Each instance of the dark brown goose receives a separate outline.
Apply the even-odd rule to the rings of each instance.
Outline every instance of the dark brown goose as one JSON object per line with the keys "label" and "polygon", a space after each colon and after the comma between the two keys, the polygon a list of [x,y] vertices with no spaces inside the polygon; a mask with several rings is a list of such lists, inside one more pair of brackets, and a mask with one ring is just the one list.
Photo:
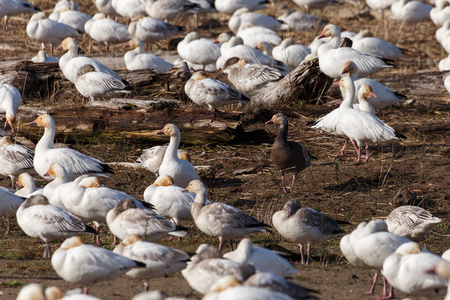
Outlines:
{"label": "dark brown goose", "polygon": [[[279,131],[274,143],[271,155],[271,160],[277,169],[281,170],[283,189],[286,193],[293,190],[294,185],[297,175],[309,165],[312,159],[308,151],[300,143],[293,141],[287,141],[288,127],[288,122],[286,117],[283,113],[278,113],[273,116],[271,120],[267,121],[266,124],[270,124],[273,123],[279,126]],[[291,186],[289,191],[286,190],[285,181],[285,173],[294,173],[293,176]]]}

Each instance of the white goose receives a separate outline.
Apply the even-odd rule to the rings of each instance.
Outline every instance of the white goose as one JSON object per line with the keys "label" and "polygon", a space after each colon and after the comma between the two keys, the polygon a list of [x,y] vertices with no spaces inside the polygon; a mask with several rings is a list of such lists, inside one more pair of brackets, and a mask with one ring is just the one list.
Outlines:
{"label": "white goose", "polygon": [[106,46],[106,51],[109,51],[109,45],[117,43],[123,43],[130,40],[132,37],[128,31],[128,27],[111,19],[107,18],[105,14],[101,13],[97,13],[91,20],[87,21],[84,27],[87,34],[94,40],[100,43],[104,43]]}
{"label": "white goose", "polygon": [[177,47],[177,51],[181,58],[189,63],[202,65],[204,69],[208,65],[216,62],[216,61],[220,56],[220,45],[214,44],[212,40],[201,37],[197,32],[193,31],[193,32],[188,33],[182,41],[178,43]]}
{"label": "white goose", "polygon": [[104,65],[98,61],[90,57],[84,56],[78,56],[78,46],[73,38],[66,38],[57,49],[69,50],[65,54],[61,56],[59,61],[59,65],[64,75],[70,82],[75,83],[76,76],[79,68],[87,64],[93,65],[96,71],[107,73],[120,80],[122,80],[120,76],[115,72]]}
{"label": "white goose", "polygon": [[436,38],[439,43],[442,43],[443,39],[448,35],[450,28],[450,19],[449,19],[445,21],[440,28],[437,29],[435,33]]}
{"label": "white goose", "polygon": [[77,10],[66,9],[66,10],[59,11],[55,11],[55,10],[50,14],[48,18],[51,20],[57,21],[57,22],[65,24],[77,30],[78,32],[83,33],[85,32],[84,26],[86,22],[92,18],[92,16]]}
{"label": "white goose", "polygon": [[[401,245],[411,241],[404,237],[388,232],[386,223],[382,220],[376,219],[378,220],[373,220],[368,223],[364,222],[360,223],[356,229],[350,234],[350,243],[355,255],[363,262],[362,266],[369,268],[378,270],[382,269],[385,259],[394,252]],[[378,272],[374,275],[374,280],[371,289],[366,293],[373,294],[376,281],[378,276]],[[383,296],[387,296],[384,289]],[[389,294],[392,295],[392,286]]]}
{"label": "white goose", "polygon": [[237,33],[242,23],[243,24],[249,22],[256,26],[260,26],[265,27],[275,32],[279,29],[282,23],[276,19],[265,15],[254,12],[251,12],[248,8],[244,7],[235,11],[229,21],[228,24],[229,29],[235,34]]}
{"label": "white goose", "polygon": [[386,258],[383,264],[383,274],[391,285],[409,295],[433,296],[445,294],[447,290],[448,280],[429,272],[434,268],[442,261],[445,261],[439,256],[428,252],[424,252],[418,244],[414,242],[409,242],[399,246],[393,254]]}
{"label": "white goose", "polygon": [[387,59],[393,60],[397,60],[402,59],[402,54],[404,51],[393,44],[386,41],[380,38],[376,37],[366,36],[369,34],[369,30],[366,29],[361,31],[355,36],[351,38],[353,42],[352,48],[357,50],[361,52],[367,53]]}
{"label": "white goose", "polygon": [[208,10],[211,7],[207,1],[203,1],[197,0],[198,1],[184,0],[148,0],[145,7],[147,14],[151,17],[166,21],[173,20],[179,16],[183,16],[190,13],[191,14],[198,13],[202,9]]}
{"label": "white goose", "polygon": [[127,51],[124,56],[125,64],[127,69],[130,70],[151,69],[155,70],[158,74],[167,72],[174,65],[156,55],[149,53],[144,53],[144,44],[139,38],[135,37],[129,41],[130,42],[123,47],[130,47],[131,51]]}
{"label": "white goose", "polygon": [[53,11],[56,12],[61,12],[69,10],[79,11],[79,6],[76,2],[69,0],[59,0],[55,5]]}
{"label": "white goose", "polygon": [[[51,164],[46,174],[50,177],[55,178],[43,188],[43,195],[46,196],[50,204],[61,208],[67,210],[67,207],[63,203],[60,197],[60,190],[62,186],[68,182],[67,172],[63,166],[56,162]],[[81,178],[81,176],[77,178]]]}
{"label": "white goose", "polygon": [[135,234],[142,236],[144,240],[152,242],[159,241],[169,236],[187,237],[187,233],[179,229],[177,225],[152,211],[145,208],[138,208],[135,202],[131,199],[126,199],[116,204],[106,215],[106,221],[110,230],[114,235],[123,240],[128,236]]}
{"label": "white goose", "polygon": [[322,72],[332,78],[340,79],[345,62],[352,60],[358,67],[360,76],[365,77],[375,73],[387,67],[393,67],[390,65],[386,64],[383,59],[348,47],[343,47],[339,48],[341,41],[341,34],[339,28],[332,24],[325,26],[322,32],[318,37],[320,39],[325,37],[330,38],[328,42],[325,43],[318,48],[319,65]]}
{"label": "white goose", "polygon": [[[442,260],[444,261],[440,261],[431,271],[440,276],[440,277],[447,278],[447,279],[450,284],[450,262],[448,261]],[[445,300],[450,300],[450,291],[447,287],[447,293],[444,299]]]}
{"label": "white goose", "polygon": [[65,24],[52,20],[48,19],[42,11],[33,15],[30,20],[26,28],[27,33],[30,38],[37,41],[42,43],[43,46],[42,49],[46,49],[44,45],[45,43],[51,44],[51,53],[53,56],[53,47],[59,45],[65,38],[70,37],[78,37],[79,35],[77,30]]}
{"label": "white goose", "polygon": [[34,195],[23,202],[16,213],[18,223],[20,227],[28,236],[41,238],[45,244],[44,258],[51,258],[51,251],[50,242],[60,239],[76,236],[87,233],[95,233],[94,229],[86,225],[82,219],[63,209],[49,204],[48,199],[43,195]]}
{"label": "white goose", "polygon": [[264,0],[215,0],[214,5],[217,10],[222,13],[226,14],[231,15],[237,10],[244,7],[248,8],[251,11],[267,8],[263,5],[268,2]]}
{"label": "white goose", "polygon": [[291,275],[298,274],[298,272],[289,261],[283,258],[273,251],[265,248],[253,245],[251,240],[247,238],[243,238],[235,250],[224,254],[223,257],[242,264],[247,263],[255,267],[257,272],[270,272],[276,275],[284,277]]}
{"label": "white goose", "polygon": [[415,32],[416,24],[423,21],[430,20],[430,13],[433,6],[423,3],[419,1],[411,0],[399,0],[395,3],[391,5],[391,10],[394,19],[396,19],[401,22],[413,23],[413,35]]}
{"label": "white goose", "polygon": [[294,0],[293,2],[299,6],[300,6],[304,8],[306,13],[309,13],[311,8],[321,8],[325,6],[330,5],[334,2],[330,0]]}
{"label": "white goose", "polygon": [[393,210],[388,216],[386,220],[386,223],[390,232],[406,237],[410,239],[415,239],[420,238],[432,231],[432,228],[442,221],[442,219],[435,217],[428,211],[422,208],[415,206],[408,206],[401,206]]}
{"label": "white goose", "polygon": [[159,40],[168,38],[181,33],[184,31],[183,27],[178,26],[167,23],[152,17],[140,17],[139,19],[135,19],[130,23],[128,27],[129,33],[133,36],[138,38],[144,43],[151,43]]}
{"label": "white goose", "polygon": [[199,180],[192,180],[189,184],[186,190],[197,195],[191,208],[192,217],[198,229],[208,235],[219,237],[219,252],[222,248],[223,242],[229,240],[230,242],[231,249],[233,249],[232,240],[250,234],[258,232],[266,232],[268,225],[246,214],[237,208],[221,202],[213,202],[209,204],[206,204],[207,196],[207,190],[205,185]]}
{"label": "white goose", "polygon": [[249,99],[239,91],[223,82],[213,78],[208,78],[206,72],[200,71],[196,71],[185,84],[185,92],[192,101],[198,105],[202,106],[206,106],[212,111],[216,111],[217,107],[236,103],[249,104]]}
{"label": "white goose", "polygon": [[157,134],[165,134],[170,136],[170,140],[169,145],[164,156],[162,164],[160,165],[159,172],[160,175],[167,175],[171,176],[176,184],[182,187],[186,187],[191,180],[199,179],[197,172],[194,167],[189,161],[183,160],[178,157],[177,152],[179,145],[181,141],[181,135],[179,130],[177,126],[173,124],[166,124],[164,128],[157,132]]}
{"label": "white goose", "polygon": [[241,24],[237,33],[236,36],[241,37],[243,40],[245,45],[252,47],[254,47],[260,42],[266,42],[270,44],[277,45],[281,44],[281,39],[278,34],[274,31],[268,28],[261,26],[256,26],[250,22],[245,23]]}
{"label": "white goose", "polygon": [[8,16],[12,16],[17,15],[23,13],[27,13],[40,11],[40,9],[29,2],[25,0],[0,0],[0,17],[4,17],[5,19],[5,26],[4,30],[7,31],[8,29]]}
{"label": "white goose", "polygon": [[245,280],[246,278],[254,273],[254,269],[247,266],[249,265],[243,266],[236,262],[226,259],[221,258],[220,252],[215,248],[206,244],[202,244],[198,248],[195,254],[191,259],[185,269],[181,271],[183,276],[194,290],[202,294],[207,294],[210,290],[212,285],[219,279],[226,276],[231,275],[241,281]]}
{"label": "white goose", "polygon": [[115,12],[121,16],[124,17],[132,19],[139,15],[145,14],[146,13],[145,8],[146,0],[111,0],[111,5]]}
{"label": "white goose", "polygon": [[22,187],[21,189],[17,190],[14,194],[21,197],[28,198],[34,195],[41,194],[43,194],[43,188],[36,188],[36,186],[34,178],[28,173],[24,172],[24,173],[19,174],[17,182],[17,186]]}
{"label": "white goose", "polygon": [[152,185],[148,186],[144,192],[143,197],[145,201],[152,204],[156,212],[164,217],[171,219],[175,224],[180,225],[181,220],[192,220],[191,207],[194,201],[195,195],[191,193],[183,192],[183,188],[176,185],[171,177],[167,175],[163,175],[158,177]]}
{"label": "white goose", "polygon": [[17,210],[24,201],[24,199],[14,194],[5,188],[1,187],[0,190],[0,217],[8,216],[16,213]]}
{"label": "white goose", "polygon": [[126,274],[131,277],[144,280],[145,288],[148,292],[150,279],[168,275],[180,271],[186,267],[186,263],[190,257],[186,252],[150,242],[143,241],[142,237],[137,235],[130,235],[121,242],[113,251],[131,259],[145,263],[145,268],[138,268],[130,270]]}
{"label": "white goose", "polygon": [[123,81],[109,74],[100,71],[96,71],[95,67],[90,64],[86,64],[78,69],[77,74],[75,80],[75,86],[78,92],[84,97],[89,99],[92,103],[96,100],[103,99],[108,99],[121,96],[123,94],[128,94],[132,91],[126,90],[127,86]]}
{"label": "white goose", "polygon": [[16,120],[17,116],[17,110],[19,106],[20,106],[22,102],[22,98],[20,92],[14,86],[7,84],[0,84],[0,113],[6,113],[6,119],[4,129],[5,131],[8,123],[10,127],[13,134],[14,132],[14,124]]}
{"label": "white goose", "polygon": [[307,55],[311,53],[311,49],[306,46],[298,44],[294,44],[294,42],[291,38],[287,38],[282,41],[280,45],[277,46],[272,49],[272,57],[277,60],[280,61],[289,66],[289,68],[294,69],[304,60]]}
{"label": "white goose", "polygon": [[[379,110],[395,103],[405,101],[400,98],[406,98],[406,96],[399,93],[394,92],[387,87],[383,85],[375,80],[368,78],[360,78],[358,68],[356,64],[352,61],[347,61],[344,65],[342,72],[342,74],[348,73],[352,79],[354,83],[355,87],[355,91],[359,91],[363,85],[367,85],[371,86],[373,92],[376,96],[376,98],[372,97],[368,98],[369,101],[375,110]],[[341,93],[345,99],[346,93],[346,89],[343,87],[341,87]],[[355,92],[354,103],[358,103],[358,96]]]}
{"label": "white goose", "polygon": [[[290,199],[284,206],[282,210],[276,212],[272,218],[272,222],[276,230],[286,239],[299,244],[302,263],[310,264],[310,252],[311,244],[319,243],[331,238],[340,233],[345,233],[334,219],[311,208],[302,207],[300,201],[297,199]],[[304,260],[303,249],[303,244],[308,243],[307,254],[307,258]]]}
{"label": "white goose", "polygon": [[136,267],[145,267],[144,263],[138,262],[130,259],[106,249],[90,245],[85,245],[79,236],[77,236],[66,239],[59,248],[55,251],[51,260],[52,266],[56,273],[66,281],[83,286],[86,294],[88,289],[97,282],[109,280],[119,276]]}
{"label": "white goose", "polygon": [[35,150],[34,165],[35,169],[38,174],[44,177],[49,168],[52,163],[57,162],[62,165],[66,169],[69,180],[72,180],[81,175],[86,174],[109,177],[106,173],[112,173],[112,169],[107,165],[103,163],[99,160],[88,156],[70,148],[53,148],[54,140],[56,131],[55,127],[55,123],[52,117],[47,114],[43,114],[29,124],[36,124],[37,126],[45,128],[44,134],[39,141]]}
{"label": "white goose", "polygon": [[33,163],[35,152],[32,150],[24,146],[13,141],[11,137],[5,136],[0,139],[0,165],[2,166],[0,169],[0,174],[6,176],[10,176],[13,186],[17,178],[20,174],[24,172],[29,172],[35,174]]}
{"label": "white goose", "polygon": [[315,29],[323,27],[323,20],[315,16],[309,14],[305,14],[292,9],[287,9],[282,15],[277,18],[284,23],[280,27],[281,30],[301,31]]}
{"label": "white goose", "polygon": [[283,76],[287,70],[287,66],[281,62],[273,59],[259,51],[254,48],[244,45],[242,38],[238,37],[232,37],[227,33],[221,33],[218,38],[213,42],[223,44],[220,50],[221,56],[217,60],[216,65],[218,69],[224,69],[223,64],[224,65],[227,60],[234,57],[242,58],[246,58],[249,63],[256,63],[266,65],[273,68],[276,68],[283,72]]}
{"label": "white goose", "polygon": [[439,71],[445,71],[450,70],[450,53],[447,57],[439,61],[438,66]]}
{"label": "white goose", "polygon": [[[136,160],[142,164],[142,165],[153,173],[157,174],[160,166],[162,162],[166,151],[169,145],[164,145],[162,146],[155,146],[148,149],[143,150],[141,156]],[[190,162],[190,157],[187,151],[181,149],[177,149],[177,154],[179,158]]]}
{"label": "white goose", "polygon": [[112,1],[110,0],[95,0],[95,4],[99,12],[103,13],[110,17],[116,17],[120,15],[115,11],[115,10],[112,5]]}
{"label": "white goose", "polygon": [[31,60],[32,62],[37,63],[55,63],[59,61],[59,59],[55,57],[49,56],[46,54],[45,50],[40,50],[37,55],[32,57]]}

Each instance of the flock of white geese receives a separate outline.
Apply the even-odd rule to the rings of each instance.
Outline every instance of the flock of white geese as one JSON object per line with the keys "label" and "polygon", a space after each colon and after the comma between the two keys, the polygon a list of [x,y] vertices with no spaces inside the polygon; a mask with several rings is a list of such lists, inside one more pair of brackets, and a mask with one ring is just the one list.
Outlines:
{"label": "flock of white geese", "polygon": [[[159,291],[149,292],[151,279],[180,271],[191,287],[207,299],[316,299],[318,292],[304,288],[284,278],[299,273],[280,253],[255,245],[245,236],[259,232],[267,232],[271,226],[226,203],[209,201],[206,185],[202,182],[187,153],[179,148],[181,137],[179,127],[169,123],[156,133],[170,136],[169,146],[158,146],[145,150],[139,160],[149,170],[159,176],[144,192],[142,201],[129,194],[102,186],[97,177],[115,174],[108,165],[97,159],[65,147],[54,147],[55,122],[49,114],[42,114],[29,124],[45,128],[34,151],[16,142],[4,131],[0,140],[0,172],[23,188],[15,190],[0,188],[0,216],[16,215],[18,224],[24,233],[45,242],[44,258],[50,258],[52,267],[61,278],[83,288],[86,294],[95,283],[112,279],[123,274],[144,281],[147,292],[132,299],[165,299]],[[376,116],[376,111],[403,100],[400,95],[374,80],[365,77],[392,66],[394,61],[402,58],[402,49],[377,37],[366,37],[365,29],[357,34],[343,33],[333,24],[326,25],[320,35],[308,46],[295,44],[291,38],[280,40],[279,30],[305,30],[324,25],[318,17],[288,10],[278,20],[254,11],[265,7],[266,1],[256,0],[161,0],[95,0],[99,12],[93,16],[83,13],[74,1],[60,0],[48,17],[36,7],[24,0],[0,0],[0,16],[5,16],[5,31],[16,24],[8,24],[8,16],[33,12],[25,31],[30,38],[42,44],[42,49],[32,60],[36,62],[58,62],[62,72],[83,96],[93,101],[130,93],[127,83],[117,73],[93,58],[79,55],[75,38],[85,33],[108,49],[112,44],[125,43],[131,50],[124,54],[127,70],[152,69],[159,73],[167,72],[174,64],[146,51],[143,45],[183,33],[182,27],[167,23],[180,15],[216,12],[230,15],[229,28],[234,35],[222,32],[215,41],[203,38],[195,31],[188,33],[177,48],[181,60],[198,71],[186,82],[185,91],[193,102],[214,111],[221,106],[233,103],[248,103],[256,93],[270,88],[305,60],[318,58],[321,72],[339,81],[343,100],[341,106],[314,122],[313,127],[345,138],[345,144],[338,154],[343,156],[349,140],[357,152],[356,164],[365,163],[370,157],[369,144],[396,140],[401,136]],[[310,264],[310,246],[341,234],[340,250],[351,264],[376,271],[373,284],[368,293],[373,294],[379,271],[383,274],[385,287],[381,298],[393,298],[393,287],[409,295],[437,295],[446,293],[450,274],[449,250],[441,256],[430,253],[414,241],[430,233],[433,226],[443,221],[420,207],[404,206],[394,209],[385,221],[379,219],[361,223],[348,235],[334,219],[311,208],[303,207],[298,199],[290,199],[280,211],[273,213],[272,225],[286,240],[299,244],[302,263]],[[450,9],[443,0],[437,0],[434,7],[414,0],[382,1],[366,0],[371,9],[382,11],[391,7],[392,15],[399,21],[414,24],[431,19],[440,28],[435,36],[445,49],[450,41]],[[280,127],[270,156],[274,166],[281,171],[284,192],[292,191],[298,174],[313,163],[307,149],[297,142],[287,140],[288,119],[280,112],[267,121]],[[183,251],[156,244],[166,237],[189,238],[188,229],[181,224],[191,219],[202,233],[219,238],[219,248],[202,244],[192,257]],[[19,91],[10,84],[0,84],[0,111],[6,114],[5,130],[9,127],[12,133],[22,99]],[[31,284],[21,290],[16,299],[98,299],[94,297],[50,287],[44,291],[39,284]],[[101,247],[100,228],[105,225],[121,242],[111,251]],[[331,4],[329,0],[293,0],[307,11]],[[208,71],[225,71],[232,86],[208,76]],[[64,50],[65,54],[58,58],[46,55],[45,44]],[[51,181],[43,188],[37,188],[33,176],[40,176]],[[84,234],[96,235],[96,245],[85,244],[80,237]],[[352,37],[353,47],[339,47],[343,35]],[[113,19],[118,16],[131,19],[127,27]],[[439,70],[450,70],[447,59],[440,62]],[[51,242],[65,240],[52,254]],[[230,242],[231,251],[222,255],[224,242]],[[290,186],[286,187],[284,176],[293,173]],[[234,251],[232,240],[243,238]],[[303,247],[306,243],[308,247],[304,258]]]}

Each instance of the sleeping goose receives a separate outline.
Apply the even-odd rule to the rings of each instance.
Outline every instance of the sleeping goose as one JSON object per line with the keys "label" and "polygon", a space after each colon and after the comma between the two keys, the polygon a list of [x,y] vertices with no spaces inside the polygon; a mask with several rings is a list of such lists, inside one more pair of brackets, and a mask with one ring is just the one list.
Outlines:
{"label": "sleeping goose", "polygon": [[208,235],[219,237],[219,251],[221,251],[223,244],[223,242],[229,240],[230,242],[231,249],[233,249],[232,240],[238,238],[243,237],[248,234],[267,231],[266,227],[270,227],[270,226],[246,214],[237,208],[221,202],[213,202],[209,204],[206,204],[207,194],[206,186],[199,180],[192,180],[189,184],[186,190],[197,195],[196,196],[191,208],[192,217],[198,229]]}
{"label": "sleeping goose", "polygon": [[279,126],[279,131],[275,140],[270,157],[275,166],[275,168],[281,171],[282,183],[284,192],[288,193],[285,183],[285,173],[294,173],[289,191],[292,192],[294,187],[295,181],[298,174],[305,169],[311,162],[311,157],[308,151],[300,143],[293,141],[287,141],[288,127],[288,121],[284,114],[278,113],[273,116],[271,120],[267,121],[266,124],[269,124],[273,123]]}
{"label": "sleeping goose", "polygon": [[144,45],[140,39],[134,36],[124,47],[130,47],[131,50],[126,52],[124,56],[125,64],[127,69],[130,70],[151,69],[155,70],[158,74],[167,72],[174,65],[157,56],[151,53],[144,53]]}

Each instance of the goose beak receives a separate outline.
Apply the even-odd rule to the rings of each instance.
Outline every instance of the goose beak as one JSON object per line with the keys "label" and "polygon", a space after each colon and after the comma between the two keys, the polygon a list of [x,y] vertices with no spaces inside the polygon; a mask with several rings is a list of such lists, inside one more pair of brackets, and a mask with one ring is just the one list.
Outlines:
{"label": "goose beak", "polygon": [[271,119],[264,124],[270,124],[274,123],[273,119]]}
{"label": "goose beak", "polygon": [[162,129],[155,133],[158,134],[164,134],[164,128]]}

